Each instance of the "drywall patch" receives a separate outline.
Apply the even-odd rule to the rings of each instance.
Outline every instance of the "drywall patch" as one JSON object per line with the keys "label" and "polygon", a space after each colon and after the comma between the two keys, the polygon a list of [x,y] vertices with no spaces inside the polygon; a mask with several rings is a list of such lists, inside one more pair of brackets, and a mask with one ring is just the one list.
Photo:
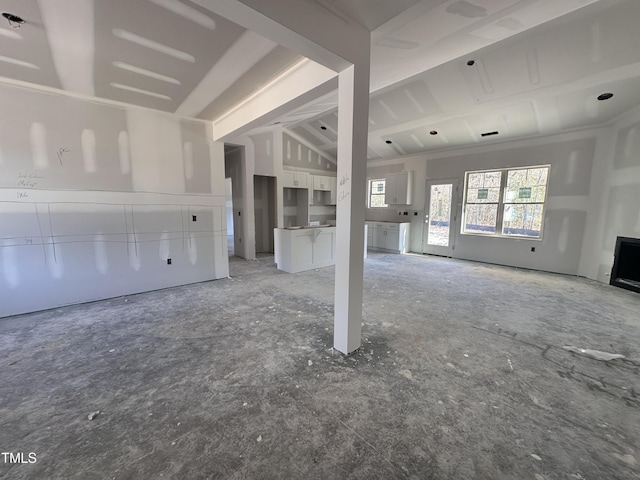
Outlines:
{"label": "drywall patch", "polygon": [[56,280],[61,279],[64,275],[64,267],[60,250],[53,241],[45,247],[46,251],[47,264],[51,277]]}
{"label": "drywall patch", "polygon": [[49,161],[47,153],[46,136],[46,130],[43,124],[38,122],[32,122],[30,130],[30,138],[33,162],[35,169],[46,169],[49,165]]}
{"label": "drywall patch", "polygon": [[573,184],[576,180],[576,174],[578,166],[579,154],[579,150],[573,150],[569,156],[567,167],[566,184]]}
{"label": "drywall patch", "polygon": [[189,262],[193,265],[195,265],[197,260],[197,247],[196,238],[194,234],[195,233],[191,233],[189,237],[188,248],[188,254]]}
{"label": "drywall patch", "polygon": [[457,14],[467,18],[479,18],[487,16],[488,12],[484,7],[473,4],[465,0],[460,0],[453,3],[446,8],[447,13]]}
{"label": "drywall patch", "polygon": [[139,271],[141,267],[141,261],[138,250],[139,248],[137,241],[136,234],[134,233],[128,233],[128,250],[129,262],[132,269],[136,271]]}
{"label": "drywall patch", "polygon": [[183,151],[184,171],[185,177],[189,180],[193,178],[194,172],[193,149],[193,144],[190,142],[184,142],[183,147]]}
{"label": "drywall patch", "polygon": [[558,239],[558,250],[560,253],[564,253],[567,251],[568,243],[570,228],[570,223],[569,218],[567,215],[563,220],[561,226]]}
{"label": "drywall patch", "polygon": [[19,284],[19,274],[17,256],[17,247],[13,246],[4,246],[0,246],[0,264],[5,282],[10,288],[16,288]]}
{"label": "drywall patch", "polygon": [[96,267],[99,272],[103,275],[107,275],[109,265],[107,256],[106,245],[104,236],[102,232],[98,232],[94,238],[94,248]]}
{"label": "drywall patch", "polygon": [[84,167],[86,173],[95,173],[97,170],[96,138],[94,131],[90,129],[83,129],[81,136],[81,141]]}
{"label": "drywall patch", "polygon": [[159,246],[159,256],[160,260],[165,261],[170,258],[170,243],[169,234],[165,229],[161,235]]}
{"label": "drywall patch", "polygon": [[124,131],[120,131],[118,135],[118,145],[120,166],[120,170],[122,174],[128,174],[131,172],[131,168],[129,144],[129,137],[128,132]]}

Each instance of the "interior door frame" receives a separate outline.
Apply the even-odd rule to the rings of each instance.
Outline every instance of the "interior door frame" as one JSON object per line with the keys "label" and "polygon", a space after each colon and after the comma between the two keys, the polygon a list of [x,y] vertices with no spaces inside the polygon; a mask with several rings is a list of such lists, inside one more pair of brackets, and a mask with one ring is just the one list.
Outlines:
{"label": "interior door frame", "polygon": [[[458,210],[460,178],[445,178],[443,179],[427,179],[425,183],[425,203],[422,221],[422,253],[449,257],[453,257],[453,253],[455,248],[455,241],[457,237],[459,228],[459,215]],[[450,215],[449,244],[447,247],[428,244],[428,217],[430,213],[431,187],[435,185],[446,185],[451,183],[452,187],[451,210]]]}

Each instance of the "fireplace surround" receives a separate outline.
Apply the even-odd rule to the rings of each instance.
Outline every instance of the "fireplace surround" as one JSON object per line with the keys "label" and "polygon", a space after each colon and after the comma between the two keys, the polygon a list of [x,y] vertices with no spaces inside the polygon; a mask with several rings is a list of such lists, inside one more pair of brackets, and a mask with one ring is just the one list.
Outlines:
{"label": "fireplace surround", "polygon": [[640,239],[627,237],[617,237],[615,252],[615,257],[610,279],[610,284],[616,286],[639,293],[640,293]]}

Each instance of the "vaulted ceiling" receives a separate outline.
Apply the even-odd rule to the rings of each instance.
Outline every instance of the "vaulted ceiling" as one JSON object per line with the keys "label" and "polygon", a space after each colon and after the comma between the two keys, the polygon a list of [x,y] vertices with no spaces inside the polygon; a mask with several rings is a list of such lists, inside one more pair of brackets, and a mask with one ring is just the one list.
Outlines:
{"label": "vaulted ceiling", "polygon": [[[335,16],[346,24],[357,23],[372,31],[372,44],[369,158],[374,159],[545,134],[551,134],[603,124],[640,102],[640,6],[637,0],[300,0],[308,7]],[[77,94],[147,107],[190,117],[215,120],[301,61],[301,56],[188,0],[0,0],[0,11],[20,16],[26,23],[0,19],[0,81],[64,90]],[[337,136],[336,93],[332,92],[296,106],[276,120],[296,136],[335,156]],[[607,101],[598,101],[597,96],[608,91],[615,95]]]}

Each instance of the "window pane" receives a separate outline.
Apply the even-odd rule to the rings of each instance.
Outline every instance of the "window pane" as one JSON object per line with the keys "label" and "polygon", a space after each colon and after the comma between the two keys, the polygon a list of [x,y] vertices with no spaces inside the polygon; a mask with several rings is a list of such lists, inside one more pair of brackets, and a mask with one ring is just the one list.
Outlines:
{"label": "window pane", "polygon": [[504,203],[533,203],[545,201],[548,167],[537,168],[517,170],[508,171],[507,182],[504,195]]}
{"label": "window pane", "polygon": [[518,236],[522,236],[532,238],[541,238],[541,233],[544,204],[509,204],[504,206],[503,226],[502,231],[503,235]]}
{"label": "window pane", "polygon": [[498,203],[500,195],[500,187],[492,187],[490,188],[468,188],[467,193],[467,197],[466,199],[467,203]]}
{"label": "window pane", "polygon": [[467,233],[494,234],[496,230],[497,214],[498,204],[469,204],[465,206],[465,219],[464,232]]}
{"label": "window pane", "polygon": [[485,172],[469,173],[467,180],[466,203],[498,203],[500,196],[501,171],[495,171],[493,172]]}
{"label": "window pane", "polygon": [[467,182],[469,188],[481,188],[496,187],[500,187],[502,171],[493,171],[491,172],[482,172],[472,173],[468,175],[468,184]]}
{"label": "window pane", "polygon": [[372,181],[371,182],[371,193],[374,194],[384,194],[385,192],[385,180],[374,180]]}
{"label": "window pane", "polygon": [[383,195],[375,195],[371,194],[371,200],[370,207],[374,208],[381,207],[387,207],[387,204],[385,204],[385,196]]}

